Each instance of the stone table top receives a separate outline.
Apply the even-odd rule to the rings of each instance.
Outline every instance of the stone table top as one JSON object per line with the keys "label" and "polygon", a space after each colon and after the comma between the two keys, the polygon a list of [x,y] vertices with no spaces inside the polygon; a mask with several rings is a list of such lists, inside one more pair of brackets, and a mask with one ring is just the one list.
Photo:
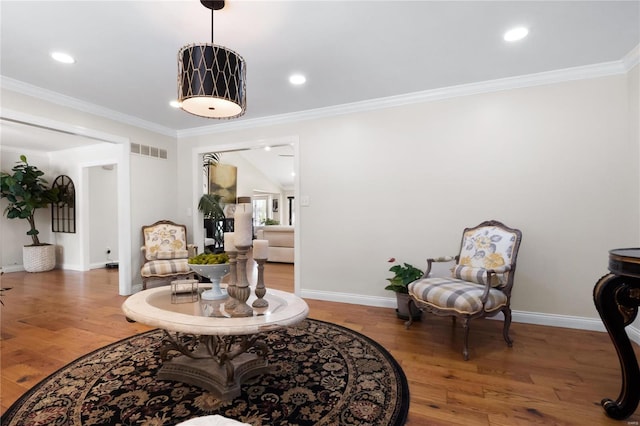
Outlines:
{"label": "stone table top", "polygon": [[[242,335],[253,334],[299,323],[307,317],[309,308],[304,300],[291,293],[268,289],[264,298],[269,302],[269,306],[265,308],[254,308],[254,315],[250,317],[212,317],[203,315],[200,302],[176,303],[171,303],[171,291],[170,286],[164,286],[141,291],[128,297],[121,307],[127,318],[153,327],[157,327],[168,331],[200,335]],[[252,295],[247,302],[249,306],[256,297]],[[224,314],[224,305],[221,310]]]}

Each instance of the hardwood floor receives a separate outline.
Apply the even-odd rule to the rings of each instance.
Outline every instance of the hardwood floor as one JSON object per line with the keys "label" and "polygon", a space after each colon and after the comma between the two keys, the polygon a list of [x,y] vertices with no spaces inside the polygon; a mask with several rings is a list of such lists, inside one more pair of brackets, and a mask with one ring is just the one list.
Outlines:
{"label": "hardwood floor", "polygon": [[[513,323],[511,334],[515,342],[510,350],[502,340],[501,321],[477,320],[471,322],[470,361],[464,362],[461,355],[462,333],[460,325],[453,327],[450,319],[426,316],[407,331],[392,309],[310,300],[306,300],[310,307],[310,318],[336,323],[355,330],[375,340],[388,349],[402,366],[409,381],[411,398],[408,425],[636,425],[640,423],[638,411],[626,421],[614,421],[606,417],[598,402],[604,397],[617,398],[620,388],[620,370],[614,347],[605,333]],[[2,295],[0,352],[1,356],[1,407],[3,412],[26,391],[47,376],[71,361],[104,345],[149,329],[141,324],[127,322],[119,308],[126,297],[118,296],[118,270],[97,269],[89,272],[55,271],[34,274],[18,272],[2,275],[1,287],[13,287]],[[266,287],[293,291],[293,265],[271,264],[265,266]]]}

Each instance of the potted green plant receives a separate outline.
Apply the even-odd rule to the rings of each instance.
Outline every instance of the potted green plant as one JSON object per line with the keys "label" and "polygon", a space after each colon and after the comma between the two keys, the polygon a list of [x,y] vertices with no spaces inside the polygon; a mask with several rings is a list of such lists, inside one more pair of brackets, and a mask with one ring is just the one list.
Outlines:
{"label": "potted green plant", "polygon": [[[396,292],[397,302],[397,317],[404,320],[408,320],[410,315],[415,320],[421,318],[421,311],[413,303],[409,304],[410,298],[408,294],[408,286],[411,282],[415,281],[423,276],[424,272],[408,263],[396,264],[388,270],[394,273],[393,277],[386,279],[390,282],[384,289]],[[396,258],[389,258],[388,263],[396,263]]]}
{"label": "potted green plant", "polygon": [[10,219],[25,219],[29,224],[29,230],[25,233],[32,237],[32,244],[23,247],[23,266],[27,272],[39,272],[51,270],[55,267],[55,246],[47,243],[41,243],[38,236],[39,232],[35,223],[35,214],[38,209],[45,208],[58,201],[58,189],[47,187],[47,181],[42,177],[44,173],[35,166],[28,164],[26,156],[20,155],[20,161],[12,169],[12,174],[0,172],[0,198],[7,198],[8,204],[3,213]]}
{"label": "potted green plant", "polygon": [[198,209],[203,213],[204,219],[209,219],[218,220],[224,218],[224,214],[221,200],[221,196],[214,194],[203,194],[200,199],[198,205]]}
{"label": "potted green plant", "polygon": [[[217,223],[220,220],[224,219],[225,217],[221,200],[221,196],[214,194],[203,194],[200,199],[198,205],[198,210],[203,213],[204,223],[205,229],[207,229],[207,233],[215,240],[214,246],[219,248],[223,246],[223,232],[218,228]],[[205,247],[204,251],[209,251],[209,248]]]}

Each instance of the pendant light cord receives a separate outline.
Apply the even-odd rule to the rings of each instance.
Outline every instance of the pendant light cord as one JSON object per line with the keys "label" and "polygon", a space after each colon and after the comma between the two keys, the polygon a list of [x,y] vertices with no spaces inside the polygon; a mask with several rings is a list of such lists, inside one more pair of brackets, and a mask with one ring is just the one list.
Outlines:
{"label": "pendant light cord", "polygon": [[212,7],[211,12],[211,43],[213,46],[214,42],[214,10]]}

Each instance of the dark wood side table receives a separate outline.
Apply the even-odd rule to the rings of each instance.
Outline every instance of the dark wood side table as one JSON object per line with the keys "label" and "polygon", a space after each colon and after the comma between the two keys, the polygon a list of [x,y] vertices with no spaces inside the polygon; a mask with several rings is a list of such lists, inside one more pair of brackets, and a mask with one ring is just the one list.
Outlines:
{"label": "dark wood side table", "polygon": [[595,305],[616,349],[621,367],[622,379],[622,388],[616,401],[606,398],[600,401],[608,417],[619,420],[629,417],[637,408],[640,398],[640,371],[632,345],[625,331],[625,327],[635,320],[640,302],[640,248],[624,248],[609,251],[609,263],[608,268],[611,273],[602,277],[595,285],[593,295]]}

